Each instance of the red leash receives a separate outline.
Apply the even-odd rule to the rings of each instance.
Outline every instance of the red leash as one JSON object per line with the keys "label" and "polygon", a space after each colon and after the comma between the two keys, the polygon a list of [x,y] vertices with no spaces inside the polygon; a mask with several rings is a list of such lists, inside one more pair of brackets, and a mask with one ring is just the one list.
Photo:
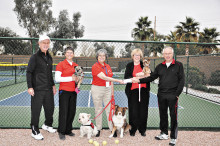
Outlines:
{"label": "red leash", "polygon": [[112,97],[110,101],[109,102],[101,112],[102,113],[100,113],[92,120],[95,120],[99,115],[103,113],[103,112],[109,105],[111,103],[110,111],[109,116],[109,121],[112,121],[112,115],[114,114],[115,104],[115,100],[113,94]]}

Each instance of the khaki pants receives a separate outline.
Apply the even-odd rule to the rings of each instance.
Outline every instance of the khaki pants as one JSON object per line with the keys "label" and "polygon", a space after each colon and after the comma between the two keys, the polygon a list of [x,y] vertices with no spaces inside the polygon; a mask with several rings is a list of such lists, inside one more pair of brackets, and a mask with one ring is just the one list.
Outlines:
{"label": "khaki pants", "polygon": [[[95,118],[99,113],[100,115],[96,118],[96,125],[98,130],[101,130],[102,128],[102,114],[104,113],[100,114],[102,110],[103,110],[103,103],[102,105],[103,102],[105,107],[109,102],[111,99],[111,86],[109,87],[100,86],[92,85],[91,89],[92,97],[95,109]],[[108,119],[110,111],[110,104],[105,110],[107,116],[108,126],[111,131],[112,131],[113,126],[112,125],[112,121],[108,121]]]}

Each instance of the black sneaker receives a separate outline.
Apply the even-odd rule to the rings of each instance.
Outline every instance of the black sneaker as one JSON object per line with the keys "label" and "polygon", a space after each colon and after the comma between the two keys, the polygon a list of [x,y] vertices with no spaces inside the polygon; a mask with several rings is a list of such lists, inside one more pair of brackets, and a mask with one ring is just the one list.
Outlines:
{"label": "black sneaker", "polygon": [[135,132],[134,132],[130,130],[129,129],[130,136],[135,136]]}
{"label": "black sneaker", "polygon": [[96,137],[99,137],[100,135],[100,130],[98,130],[98,134],[97,132]]}
{"label": "black sneaker", "polygon": [[72,136],[75,136],[75,134],[71,132],[72,133],[66,135]]}
{"label": "black sneaker", "polygon": [[60,132],[59,135],[60,140],[65,140],[65,135],[61,134]]}
{"label": "black sneaker", "polygon": [[146,135],[146,133],[144,132],[140,134],[142,135],[141,136],[145,137]]}

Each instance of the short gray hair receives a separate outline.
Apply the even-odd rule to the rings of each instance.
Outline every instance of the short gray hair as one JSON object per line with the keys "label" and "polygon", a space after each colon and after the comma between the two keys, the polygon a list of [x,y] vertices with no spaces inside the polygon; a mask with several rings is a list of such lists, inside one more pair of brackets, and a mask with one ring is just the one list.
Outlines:
{"label": "short gray hair", "polygon": [[164,49],[162,51],[163,54],[164,52],[164,50],[167,49],[171,49],[173,54],[174,54],[174,49],[172,47],[168,46],[164,47]]}
{"label": "short gray hair", "polygon": [[108,54],[106,49],[99,49],[96,53],[96,58],[98,58],[99,54],[104,53],[107,58]]}

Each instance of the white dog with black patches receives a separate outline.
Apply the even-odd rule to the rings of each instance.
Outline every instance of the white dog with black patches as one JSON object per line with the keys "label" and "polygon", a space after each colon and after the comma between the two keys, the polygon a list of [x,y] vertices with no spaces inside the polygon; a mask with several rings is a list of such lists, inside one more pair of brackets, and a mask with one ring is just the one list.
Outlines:
{"label": "white dog with black patches", "polygon": [[115,112],[112,118],[113,124],[113,128],[112,133],[109,137],[109,138],[113,137],[114,133],[117,132],[118,129],[120,132],[120,138],[123,138],[124,133],[128,131],[130,128],[131,130],[131,126],[127,123],[126,118],[126,110],[129,108],[125,107],[120,107],[117,105],[115,105]]}
{"label": "white dog with black patches", "polygon": [[78,122],[81,124],[80,129],[80,137],[82,137],[87,134],[87,138],[89,139],[92,137],[90,136],[95,136],[98,132],[97,127],[92,123],[90,119],[91,115],[91,114],[84,113],[80,113],[79,115]]}

